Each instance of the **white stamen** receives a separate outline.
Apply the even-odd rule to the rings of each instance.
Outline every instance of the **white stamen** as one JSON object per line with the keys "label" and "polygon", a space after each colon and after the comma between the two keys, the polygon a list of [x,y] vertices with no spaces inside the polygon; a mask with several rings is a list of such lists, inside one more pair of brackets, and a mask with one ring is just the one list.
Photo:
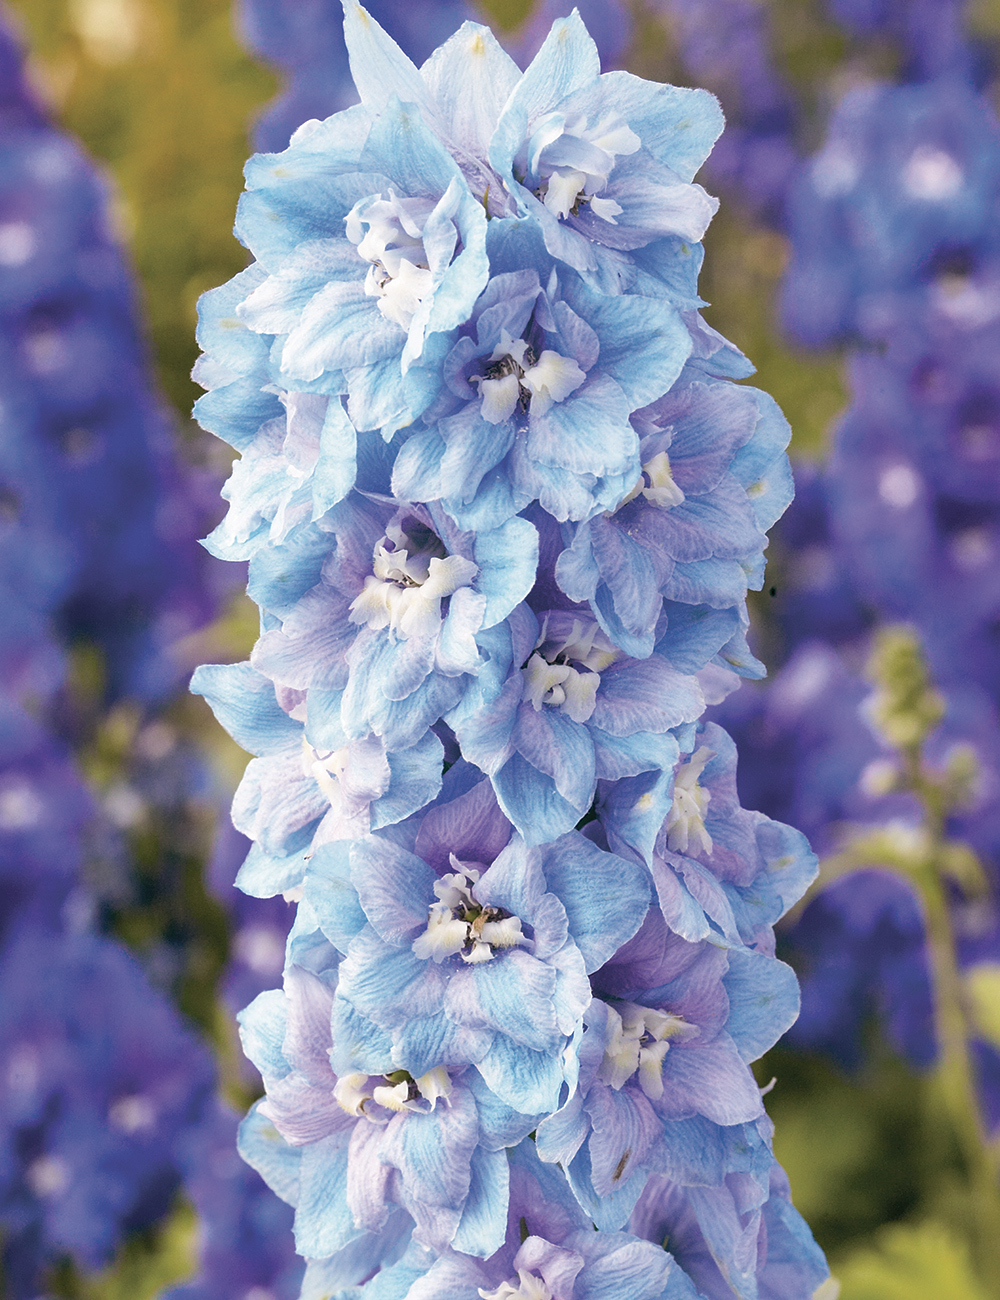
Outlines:
{"label": "white stamen", "polygon": [[699,1035],[700,1029],[671,1013],[624,1002],[607,1007],[607,1024],[605,1054],[598,1075],[599,1080],[618,1091],[636,1074],[643,1093],[654,1101],[663,1094],[662,1065],[672,1041],[686,1041]]}
{"label": "white stamen", "polygon": [[435,1067],[415,1080],[404,1072],[387,1076],[371,1076],[361,1073],[342,1076],[334,1086],[333,1094],[340,1107],[354,1117],[364,1117],[378,1124],[385,1124],[385,1117],[366,1109],[366,1103],[370,1102],[391,1112],[422,1111],[433,1110],[439,1098],[447,1100],[453,1087],[446,1067]]}
{"label": "white stamen", "polygon": [[588,721],[596,706],[596,694],[600,684],[600,672],[620,657],[620,653],[600,629],[595,620],[583,620],[569,613],[554,612],[547,615],[535,650],[524,667],[525,696],[537,712],[545,706],[559,708],[575,721],[581,723]]}
{"label": "white stamen", "polygon": [[409,1095],[409,1085],[405,1080],[393,1085],[380,1085],[373,1088],[372,1097],[375,1103],[395,1112],[400,1112],[412,1108]]}
{"label": "white stamen", "polygon": [[705,826],[704,820],[710,800],[710,792],[698,785],[698,779],[715,752],[701,745],[688,761],[677,768],[674,779],[673,802],[664,827],[668,834],[667,845],[671,851],[683,853],[692,852],[707,854],[712,851],[712,839]]}
{"label": "white stamen", "polygon": [[622,209],[613,199],[597,197],[607,183],[618,157],[632,154],[641,147],[640,139],[620,116],[610,115],[588,128],[586,116],[580,112],[567,114],[555,112],[547,115],[538,123],[527,145],[525,157],[527,174],[539,183],[536,192],[553,215],[562,220],[577,213],[580,204],[590,202],[594,215],[613,224]]}
{"label": "white stamen", "polygon": [[563,401],[586,380],[586,374],[572,358],[564,357],[551,350],[543,350],[537,363],[524,373],[523,384],[532,394],[530,409],[532,415],[543,416],[554,403]]}
{"label": "white stamen", "polygon": [[462,587],[469,586],[479,571],[475,563],[460,556],[448,555],[439,539],[433,533],[421,543],[412,538],[397,525],[391,523],[385,536],[374,550],[373,575],[366,578],[363,589],[351,604],[350,622],[380,630],[388,627],[393,636],[404,639],[434,636],[439,630],[441,619],[441,601]]}
{"label": "white stamen", "polygon": [[586,374],[574,360],[549,349],[544,350],[537,359],[524,338],[513,339],[503,326],[500,340],[490,356],[486,376],[470,376],[470,382],[477,385],[482,398],[481,415],[484,420],[493,424],[500,423],[513,415],[520,401],[527,402],[530,414],[541,417],[556,403],[564,400],[586,380]]}
{"label": "white stamen", "polygon": [[321,754],[303,738],[302,766],[304,774],[313,778],[333,806],[340,807],[341,795],[339,781],[348,764],[349,750],[348,746]]}
{"label": "white stamen", "polygon": [[642,494],[651,505],[668,510],[682,503],[686,499],[684,493],[673,479],[669,458],[667,452],[659,452],[642,465],[642,472],[631,492],[619,503],[618,510]]}
{"label": "white stamen", "polygon": [[553,1300],[551,1291],[543,1280],[534,1273],[518,1268],[518,1281],[505,1281],[493,1290],[488,1291],[478,1287],[478,1293],[482,1300]]}
{"label": "white stamen", "polygon": [[494,950],[528,945],[529,941],[521,932],[520,918],[503,915],[498,909],[486,908],[475,898],[474,889],[480,877],[477,870],[464,866],[451,854],[452,865],[461,868],[454,873],[447,873],[433,884],[434,891],[439,901],[428,908],[428,928],[413,941],[412,950],[420,960],[433,960],[439,964],[447,957],[460,953],[464,962],[475,964],[493,960]]}
{"label": "white stamen", "polygon": [[372,263],[365,281],[365,293],[377,298],[380,314],[407,331],[422,302],[433,290],[434,276],[430,269],[422,235],[424,224],[435,206],[431,200],[417,198],[401,199],[391,191],[388,201],[378,196],[360,201],[346,218],[346,237],[357,246],[359,256]]}
{"label": "white stamen", "polygon": [[347,1114],[358,1117],[364,1114],[364,1103],[373,1099],[373,1090],[368,1087],[369,1076],[361,1072],[340,1077],[334,1087],[333,1094],[338,1104]]}

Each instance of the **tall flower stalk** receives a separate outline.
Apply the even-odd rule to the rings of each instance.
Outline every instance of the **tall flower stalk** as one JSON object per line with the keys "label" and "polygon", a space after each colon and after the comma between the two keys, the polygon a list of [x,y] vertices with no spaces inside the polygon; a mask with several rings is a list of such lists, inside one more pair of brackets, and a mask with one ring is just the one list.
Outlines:
{"label": "tall flower stalk", "polygon": [[809,885],[816,862],[801,834],[739,806],[734,745],[702,712],[763,667],[746,647],[746,589],[762,585],[766,531],[791,499],[786,423],[767,394],[734,383],[753,367],[699,316],[700,240],[717,204],[693,179],[723,125],[713,96],[601,71],[597,50],[578,15],[558,21],[523,74],[484,27],[466,23],[418,70],[362,7],[348,0],[344,31],[360,105],[299,128],[284,152],[251,158],[236,228],[256,260],[200,304],[199,419],[242,453],[225,490],[230,513],[206,544],[218,556],[250,560],[249,593],[261,608],[261,635],[248,664],[202,666],[192,682],[233,736],[254,754],[233,803],[234,824],[254,842],[236,881],[246,892],[296,901],[282,988],[261,993],[240,1016],[244,1044],[267,1089],[244,1123],[241,1152],[295,1209],[296,1249],[309,1259],[304,1294],[485,1297],[756,1297],[812,1294],[827,1272],[771,1152],[769,1124],[750,1065],[795,1020],[796,979],[774,956],[773,924]]}

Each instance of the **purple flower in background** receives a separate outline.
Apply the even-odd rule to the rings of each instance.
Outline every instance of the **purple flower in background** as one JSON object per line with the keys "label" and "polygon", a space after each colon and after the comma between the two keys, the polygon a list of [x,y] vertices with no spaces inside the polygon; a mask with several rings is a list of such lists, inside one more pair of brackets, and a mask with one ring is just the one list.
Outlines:
{"label": "purple flower in background", "polygon": [[0,1015],[0,1038],[7,1067],[3,1079],[3,1180],[0,1186],[0,1213],[7,1229],[6,1266],[17,1294],[31,1295],[37,1269],[57,1253],[68,1252],[84,1267],[95,1268],[108,1262],[123,1231],[152,1224],[166,1212],[181,1177],[173,1152],[179,1135],[199,1119],[211,1095],[215,1072],[206,1051],[180,1023],[174,1008],[150,988],[137,964],[118,945],[91,935],[40,935],[27,929],[6,943],[0,967],[0,985],[5,990]]}

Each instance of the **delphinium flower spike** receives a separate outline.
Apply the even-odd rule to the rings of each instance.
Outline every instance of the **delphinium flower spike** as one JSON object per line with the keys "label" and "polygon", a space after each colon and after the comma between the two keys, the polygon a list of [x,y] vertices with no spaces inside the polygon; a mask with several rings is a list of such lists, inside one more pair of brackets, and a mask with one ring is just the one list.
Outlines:
{"label": "delphinium flower spike", "polygon": [[746,589],[761,586],[766,531],[791,499],[786,423],[767,395],[735,384],[752,366],[699,316],[700,240],[717,203],[693,180],[723,125],[713,96],[600,70],[599,54],[578,13],[557,21],[523,74],[486,28],[466,23],[418,69],[363,8],[347,0],[344,31],[360,105],[299,128],[284,152],[252,158],[236,227],[256,261],[201,302],[200,419],[242,452],[226,491],[231,511],[208,543],[216,554],[250,560],[249,592],[261,608],[261,635],[248,664],[201,667],[192,683],[253,758],[234,802],[234,822],[254,843],[237,879],[251,893],[297,903],[281,988],[261,992],[240,1015],[243,1042],[266,1087],[242,1128],[241,1152],[295,1209],[296,1248],[309,1259],[304,1297],[355,1287],[357,1296],[566,1299],[776,1295],[774,1277],[804,1297],[822,1283],[827,1269],[775,1166],[761,1094],[749,1066],[796,1018],[795,976],[774,955],[773,924],[807,888],[816,863],[802,835],[739,806],[730,738],[701,719],[705,706],[764,670],[746,646]]}

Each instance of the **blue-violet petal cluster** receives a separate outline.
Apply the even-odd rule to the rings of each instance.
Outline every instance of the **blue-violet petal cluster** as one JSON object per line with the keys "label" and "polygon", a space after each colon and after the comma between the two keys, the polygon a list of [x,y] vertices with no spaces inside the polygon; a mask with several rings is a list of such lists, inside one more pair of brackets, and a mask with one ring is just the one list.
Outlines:
{"label": "blue-violet petal cluster", "polygon": [[295,1210],[296,1249],[309,1260],[303,1294],[501,1300],[639,1300],[811,1295],[827,1271],[771,1154],[769,1122],[750,1065],[793,1023],[799,1006],[796,978],[774,955],[773,926],[813,879],[816,861],[801,834],[739,806],[735,746],[703,710],[764,669],[746,646],[746,591],[762,586],[767,531],[791,500],[787,424],[768,395],[737,384],[753,367],[699,316],[700,240],[718,204],[693,180],[724,124],[713,96],[607,72],[578,13],[558,21],[523,74],[486,28],[467,22],[418,69],[355,0],[345,0],[345,36],[361,104],[298,128],[285,151],[251,159],[236,229],[256,260],[201,302],[200,420],[241,452],[225,491],[230,511],[206,544],[217,556],[249,560],[249,592],[261,610],[261,635],[247,664],[203,666],[192,683],[252,758],[233,805],[234,823],[253,843],[237,882],[248,894],[296,903],[281,989],[263,990],[239,1016],[244,1045],[267,1090],[241,1128],[241,1153]]}

